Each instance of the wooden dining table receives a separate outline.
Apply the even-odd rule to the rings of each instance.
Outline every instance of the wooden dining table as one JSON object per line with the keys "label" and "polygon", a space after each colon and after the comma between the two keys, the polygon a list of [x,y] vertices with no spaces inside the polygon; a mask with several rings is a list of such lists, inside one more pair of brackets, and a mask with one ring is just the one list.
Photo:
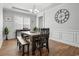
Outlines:
{"label": "wooden dining table", "polygon": [[34,36],[38,36],[42,34],[39,32],[35,32],[27,31],[23,31],[22,34],[25,34],[29,36],[32,46],[32,56],[35,52],[35,44],[34,46],[35,43],[33,37]]}

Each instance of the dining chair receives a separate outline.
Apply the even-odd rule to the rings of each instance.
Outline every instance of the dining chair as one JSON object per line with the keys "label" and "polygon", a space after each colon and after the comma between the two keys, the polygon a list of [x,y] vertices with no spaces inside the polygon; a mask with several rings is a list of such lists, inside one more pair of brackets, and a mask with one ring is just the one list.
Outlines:
{"label": "dining chair", "polygon": [[33,42],[33,48],[32,49],[34,53],[32,54],[35,54],[35,50],[39,50],[40,52],[40,56],[41,54],[41,44],[40,35],[36,35],[32,37],[33,39],[34,44]]}
{"label": "dining chair", "polygon": [[42,43],[41,47],[43,47],[41,48],[46,47],[48,50],[49,53],[49,35],[50,31],[49,33],[49,28],[41,28],[41,37],[40,38]]}

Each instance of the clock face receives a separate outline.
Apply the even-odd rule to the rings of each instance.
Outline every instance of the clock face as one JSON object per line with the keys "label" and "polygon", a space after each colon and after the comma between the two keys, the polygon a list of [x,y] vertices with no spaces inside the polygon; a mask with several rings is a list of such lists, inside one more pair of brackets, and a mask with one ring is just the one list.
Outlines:
{"label": "clock face", "polygon": [[66,9],[60,9],[60,11],[59,9],[55,15],[55,19],[57,23],[65,23],[69,18],[69,11]]}

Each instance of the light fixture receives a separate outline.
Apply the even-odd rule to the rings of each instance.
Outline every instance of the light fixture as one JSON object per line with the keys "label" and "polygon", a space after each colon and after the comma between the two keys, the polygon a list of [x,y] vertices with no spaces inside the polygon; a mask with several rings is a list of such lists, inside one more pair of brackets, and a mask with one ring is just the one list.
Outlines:
{"label": "light fixture", "polygon": [[36,7],[36,5],[33,5],[32,13],[36,13],[34,14],[39,13],[39,11]]}
{"label": "light fixture", "polygon": [[40,10],[36,9],[36,4],[35,6],[34,4],[32,9],[24,9],[13,6],[12,8],[15,9],[26,12],[32,13],[36,14],[40,12],[38,11]]}

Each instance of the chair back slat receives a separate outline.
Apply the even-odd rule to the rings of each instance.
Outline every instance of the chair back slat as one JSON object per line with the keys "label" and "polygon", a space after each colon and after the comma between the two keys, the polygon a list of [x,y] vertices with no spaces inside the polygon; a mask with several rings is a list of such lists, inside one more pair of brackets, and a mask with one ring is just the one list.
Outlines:
{"label": "chair back slat", "polygon": [[49,29],[49,28],[41,28],[41,35],[49,38],[49,32],[50,34]]}

